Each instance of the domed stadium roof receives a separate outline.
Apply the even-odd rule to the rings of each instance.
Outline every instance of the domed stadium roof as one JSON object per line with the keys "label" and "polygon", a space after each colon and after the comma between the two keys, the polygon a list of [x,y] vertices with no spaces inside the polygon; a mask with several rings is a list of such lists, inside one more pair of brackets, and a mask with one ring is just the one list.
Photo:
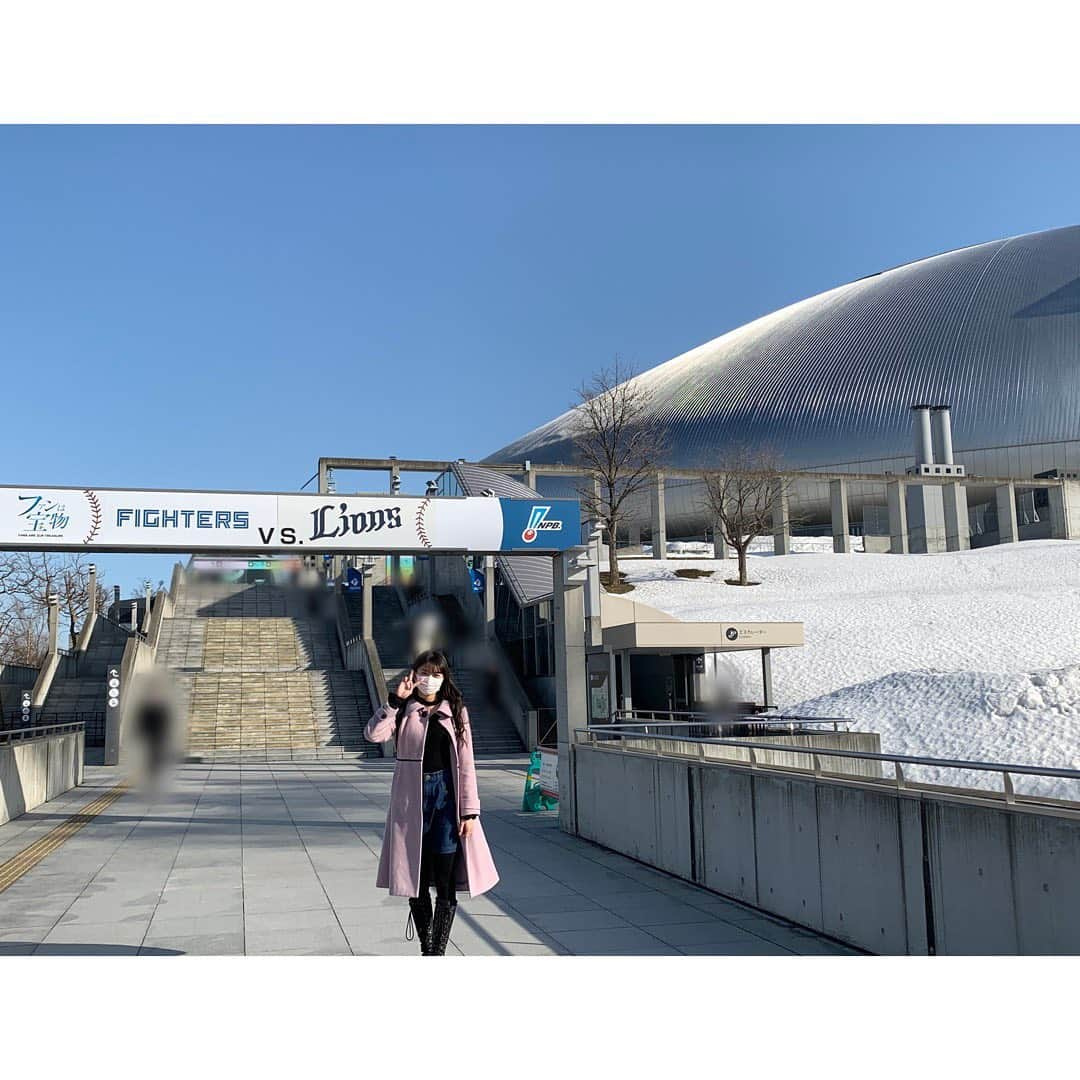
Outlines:
{"label": "domed stadium roof", "polygon": [[[791,466],[810,466],[912,454],[910,406],[917,402],[951,404],[956,449],[1038,443],[1080,438],[1080,225],[990,242],[941,254],[862,278],[762,317],[635,377],[650,397],[652,416],[670,432],[670,467],[696,468],[729,444],[769,445]],[[488,461],[573,462],[569,433],[572,412],[567,412],[489,456]]]}

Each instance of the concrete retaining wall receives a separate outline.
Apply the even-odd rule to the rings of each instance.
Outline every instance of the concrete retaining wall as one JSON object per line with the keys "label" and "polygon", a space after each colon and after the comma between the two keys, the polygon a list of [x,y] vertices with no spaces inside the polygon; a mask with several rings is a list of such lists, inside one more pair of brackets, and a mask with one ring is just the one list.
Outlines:
{"label": "concrete retaining wall", "polygon": [[75,733],[42,737],[0,746],[0,825],[83,783],[84,735],[82,731]]}
{"label": "concrete retaining wall", "polygon": [[851,779],[792,775],[622,750],[575,746],[571,771],[580,836],[706,887],[873,952],[885,954],[1080,954],[1080,812],[1027,807]]}

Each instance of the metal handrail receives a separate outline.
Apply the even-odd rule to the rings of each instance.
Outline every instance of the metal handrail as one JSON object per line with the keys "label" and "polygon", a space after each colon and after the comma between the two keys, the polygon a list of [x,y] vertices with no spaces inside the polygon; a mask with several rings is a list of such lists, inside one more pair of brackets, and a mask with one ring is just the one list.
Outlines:
{"label": "metal handrail", "polygon": [[0,743],[20,741],[66,732],[84,730],[85,724],[81,721],[58,724],[45,725],[0,731]]}
{"label": "metal handrail", "polygon": [[[829,748],[810,748],[759,742],[749,740],[712,737],[673,736],[627,731],[626,734],[637,734],[643,737],[728,746],[738,748],[797,754],[813,757],[838,757],[885,762],[901,765],[921,766],[1024,775],[1041,776],[1080,780],[1080,770],[1028,765],[948,759]],[[575,729],[574,734],[590,737],[579,741],[597,741],[596,737],[605,735],[614,729],[643,727],[643,723],[633,724],[611,724]]]}
{"label": "metal handrail", "polygon": [[[684,725],[691,726],[741,724],[764,725],[778,723],[789,726],[795,724],[810,726],[832,724],[835,730],[840,730],[835,726],[842,723],[849,725],[855,721],[849,717],[832,717],[806,716],[768,711],[751,713],[739,711],[728,713],[711,713],[686,710],[617,710],[612,714],[615,718],[624,717],[626,723],[664,727]],[[689,717],[692,719],[660,719],[665,716]]]}

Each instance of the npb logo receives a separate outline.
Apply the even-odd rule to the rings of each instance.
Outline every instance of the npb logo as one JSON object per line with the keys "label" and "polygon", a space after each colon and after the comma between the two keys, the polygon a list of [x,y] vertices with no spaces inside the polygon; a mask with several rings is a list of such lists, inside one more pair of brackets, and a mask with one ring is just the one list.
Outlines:
{"label": "npb logo", "polygon": [[527,525],[520,536],[525,543],[532,543],[541,531],[562,531],[562,521],[557,519],[548,519],[547,515],[552,508],[549,506],[535,506],[531,509]]}

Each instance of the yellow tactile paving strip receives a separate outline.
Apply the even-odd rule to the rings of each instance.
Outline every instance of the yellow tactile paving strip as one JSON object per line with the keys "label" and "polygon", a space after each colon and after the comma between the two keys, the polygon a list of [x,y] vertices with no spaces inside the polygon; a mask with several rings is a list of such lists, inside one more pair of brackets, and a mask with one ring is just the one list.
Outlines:
{"label": "yellow tactile paving strip", "polygon": [[17,854],[0,865],[0,894],[74,835],[127,791],[127,782],[121,782],[71,816]]}

